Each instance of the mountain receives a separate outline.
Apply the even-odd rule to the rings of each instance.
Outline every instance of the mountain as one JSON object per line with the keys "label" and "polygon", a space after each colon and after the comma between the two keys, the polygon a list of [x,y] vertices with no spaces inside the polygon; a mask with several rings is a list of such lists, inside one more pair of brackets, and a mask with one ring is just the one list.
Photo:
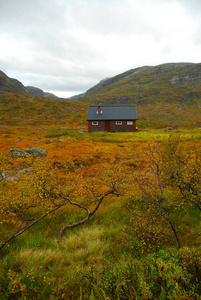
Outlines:
{"label": "mountain", "polygon": [[169,63],[156,66],[146,66],[130,70],[110,78],[103,80],[89,90],[76,101],[82,104],[92,105],[96,105],[100,103],[104,105],[121,104],[133,104],[137,105],[138,119],[137,124],[138,128],[152,127],[157,128],[165,128],[169,127],[176,128],[201,128],[201,64],[187,63]]}
{"label": "mountain", "polygon": [[34,96],[29,94],[19,94],[3,91],[5,92],[0,92],[0,126],[5,125],[17,125],[21,126],[28,125],[32,125],[34,126],[39,124],[41,125],[62,126],[75,128],[77,126],[81,128],[85,122],[87,111],[87,106],[75,102],[71,100],[64,99],[50,98],[46,98],[38,96]]}
{"label": "mountain", "polygon": [[23,84],[19,81],[15,79],[9,78],[5,73],[0,70],[0,91],[10,92],[22,94],[27,94],[27,91]]}
{"label": "mountain", "polygon": [[34,96],[38,96],[46,98],[58,98],[58,97],[51,93],[45,92],[42,90],[38,88],[30,86],[25,87],[21,82],[16,79],[11,78],[6,75],[5,73],[0,70],[0,91],[16,93],[17,94],[29,94]]}
{"label": "mountain", "polygon": [[51,93],[45,92],[41,89],[31,86],[26,86],[26,91],[27,89],[28,93],[34,96],[38,96],[46,98],[50,98],[50,97],[54,98],[58,98],[58,97]]}
{"label": "mountain", "polygon": [[130,70],[116,76],[103,80],[99,83],[87,91],[79,100],[81,103],[95,104],[99,103],[116,104],[136,104],[141,105],[150,103],[174,101],[175,102],[184,102],[197,99],[201,99],[201,64],[187,63],[169,63],[156,66],[146,66]]}
{"label": "mountain", "polygon": [[[72,103],[76,101],[77,105],[96,105],[100,103],[109,105],[116,104],[133,104],[137,105],[138,119],[137,125],[140,129],[145,127],[160,128],[172,127],[177,128],[201,128],[201,64],[189,63],[169,63],[156,66],[146,66],[129,70],[113,77],[104,79],[85,93],[72,98],[77,100],[68,100]],[[5,105],[5,110],[2,116],[3,123],[11,116],[5,112],[10,113],[12,105],[8,110],[8,96],[5,91],[12,92],[16,94],[27,94],[23,95],[11,96],[13,105],[13,115],[16,115],[16,102],[15,98],[23,99],[28,97],[28,101],[24,102],[28,107],[33,114],[32,102],[34,98],[35,108],[37,112],[38,103],[35,102],[38,95],[42,95],[38,100],[45,99],[41,103],[48,106],[53,102],[55,107],[51,110],[51,114],[60,119],[60,113],[55,113],[60,105],[61,98],[59,102],[56,98],[45,98],[45,93],[40,89],[33,87],[25,87],[18,80],[9,78],[6,74],[0,71],[0,89],[5,93],[0,93],[0,97]],[[64,107],[61,114],[64,119],[70,116],[80,116],[73,111],[67,116]],[[19,108],[19,119],[29,122],[24,115],[24,110]],[[39,115],[42,116],[42,111],[46,111],[41,109]],[[49,112],[46,112],[46,116],[49,116]],[[45,121],[45,118],[40,119]]]}
{"label": "mountain", "polygon": [[87,91],[85,94],[85,96],[89,96],[94,94],[95,93],[108,86],[114,83],[130,76],[141,71],[145,70],[150,67],[142,67],[140,68],[132,69],[125,72],[117,75],[113,77],[107,78],[102,80],[96,85],[88,90]]}

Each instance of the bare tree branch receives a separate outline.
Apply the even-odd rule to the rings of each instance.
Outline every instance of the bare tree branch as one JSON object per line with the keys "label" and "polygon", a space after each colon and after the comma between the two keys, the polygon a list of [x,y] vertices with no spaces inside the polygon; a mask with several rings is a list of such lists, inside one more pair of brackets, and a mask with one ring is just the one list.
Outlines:
{"label": "bare tree branch", "polygon": [[[76,226],[80,225],[84,223],[97,211],[101,204],[104,198],[111,194],[118,195],[116,196],[120,195],[113,184],[113,188],[100,197],[96,206],[92,213],[87,207],[76,202],[71,201],[71,199],[63,194],[57,187],[52,187],[48,190],[43,185],[42,189],[44,193],[43,197],[45,201],[49,201],[49,202],[53,208],[48,211],[42,213],[41,217],[35,218],[31,216],[31,209],[36,208],[40,208],[40,204],[42,204],[42,202],[37,205],[31,205],[23,208],[23,207],[18,208],[15,212],[18,216],[20,223],[15,233],[10,236],[7,240],[0,245],[0,250],[8,243],[12,240],[20,235],[36,224],[47,216],[53,213],[68,203],[72,205],[76,206],[83,210],[85,210],[87,214],[85,218],[77,222],[72,224],[66,225],[61,229],[60,234],[61,238],[66,230],[67,229],[72,228]],[[57,204],[57,199],[59,201]]]}
{"label": "bare tree branch", "polygon": [[117,196],[119,196],[120,195],[118,191],[115,189],[116,190],[111,190],[107,192],[99,199],[98,203],[95,208],[91,213],[88,208],[75,202],[73,202],[68,198],[64,196],[61,193],[61,197],[62,197],[66,200],[72,205],[78,206],[79,208],[83,209],[87,212],[87,216],[83,219],[80,221],[76,222],[72,224],[66,225],[61,229],[60,234],[60,236],[61,238],[66,230],[80,225],[84,223],[92,216],[93,216],[100,206],[105,197],[107,197],[109,195],[113,194]]}
{"label": "bare tree branch", "polygon": [[26,220],[23,220],[15,233],[3,243],[0,246],[0,250],[8,243],[12,240],[20,235],[37,223],[40,221],[48,215],[54,212],[60,208],[61,207],[65,205],[64,202],[63,204],[57,205],[55,208],[41,216],[41,217],[37,219],[30,224],[26,226],[22,229],[21,228],[25,221]]}

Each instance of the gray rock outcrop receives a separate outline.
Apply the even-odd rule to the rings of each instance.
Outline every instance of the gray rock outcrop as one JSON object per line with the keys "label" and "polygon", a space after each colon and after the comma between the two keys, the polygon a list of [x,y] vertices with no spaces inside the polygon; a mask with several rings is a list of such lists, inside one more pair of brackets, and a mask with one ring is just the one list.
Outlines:
{"label": "gray rock outcrop", "polygon": [[47,155],[47,151],[43,149],[35,148],[28,148],[30,149],[25,149],[24,151],[17,149],[10,149],[10,152],[12,156],[17,157],[24,157],[28,155],[34,155],[39,156],[43,157],[41,156],[45,156]]}

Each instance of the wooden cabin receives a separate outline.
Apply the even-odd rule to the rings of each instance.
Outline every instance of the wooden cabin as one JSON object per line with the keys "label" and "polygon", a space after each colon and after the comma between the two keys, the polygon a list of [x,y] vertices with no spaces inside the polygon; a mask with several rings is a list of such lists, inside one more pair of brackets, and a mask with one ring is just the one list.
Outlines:
{"label": "wooden cabin", "polygon": [[97,106],[89,106],[88,109],[87,119],[88,123],[88,132],[102,131],[115,132],[135,132],[136,130],[137,113],[136,106],[132,105],[116,105],[106,106],[108,105],[101,106],[100,104]]}

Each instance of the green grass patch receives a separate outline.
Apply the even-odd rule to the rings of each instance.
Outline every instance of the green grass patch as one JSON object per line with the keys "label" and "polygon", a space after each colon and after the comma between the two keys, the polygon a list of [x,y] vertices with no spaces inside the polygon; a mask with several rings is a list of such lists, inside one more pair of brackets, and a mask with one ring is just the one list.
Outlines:
{"label": "green grass patch", "polygon": [[95,142],[117,143],[126,142],[151,142],[155,141],[162,142],[166,141],[169,139],[170,135],[180,136],[183,141],[201,140],[201,130],[199,127],[198,129],[188,130],[190,129],[185,129],[173,130],[169,131],[166,129],[147,129],[143,131],[131,132],[133,133],[127,132],[123,132],[125,133],[119,132],[114,133],[104,132],[100,132],[86,133],[82,136]]}

